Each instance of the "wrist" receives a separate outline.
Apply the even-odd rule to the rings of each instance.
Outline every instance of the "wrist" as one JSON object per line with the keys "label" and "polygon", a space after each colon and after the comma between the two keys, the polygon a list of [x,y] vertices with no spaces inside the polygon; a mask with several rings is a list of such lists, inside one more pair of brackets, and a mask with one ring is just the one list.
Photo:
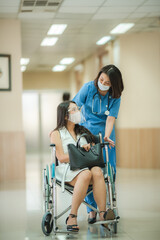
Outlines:
{"label": "wrist", "polygon": [[109,138],[109,135],[105,134],[105,138]]}

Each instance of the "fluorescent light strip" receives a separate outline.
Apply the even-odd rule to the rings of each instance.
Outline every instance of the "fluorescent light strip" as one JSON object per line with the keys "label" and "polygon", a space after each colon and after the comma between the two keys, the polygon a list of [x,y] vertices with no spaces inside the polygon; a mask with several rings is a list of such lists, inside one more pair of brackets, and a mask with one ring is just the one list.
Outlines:
{"label": "fluorescent light strip", "polygon": [[53,24],[50,28],[47,34],[50,35],[59,35],[63,33],[67,26],[66,24]]}
{"label": "fluorescent light strip", "polygon": [[136,24],[133,23],[122,23],[118,25],[113,29],[112,29],[110,33],[113,34],[121,34],[126,32],[130,29]]}
{"label": "fluorescent light strip", "polygon": [[21,58],[20,63],[22,65],[27,65],[29,63],[30,59],[28,58]]}
{"label": "fluorescent light strip", "polygon": [[62,71],[66,69],[66,66],[64,65],[55,65],[52,69],[53,72],[58,72]]}
{"label": "fluorescent light strip", "polygon": [[99,41],[96,42],[97,45],[103,45],[112,39],[111,38],[110,36],[106,36],[102,37]]}
{"label": "fluorescent light strip", "polygon": [[70,64],[74,62],[76,60],[73,58],[63,58],[60,62],[60,64]]}
{"label": "fluorescent light strip", "polygon": [[55,45],[56,41],[57,43],[58,38],[56,37],[46,37],[46,39],[45,37],[41,43],[41,46],[51,46]]}

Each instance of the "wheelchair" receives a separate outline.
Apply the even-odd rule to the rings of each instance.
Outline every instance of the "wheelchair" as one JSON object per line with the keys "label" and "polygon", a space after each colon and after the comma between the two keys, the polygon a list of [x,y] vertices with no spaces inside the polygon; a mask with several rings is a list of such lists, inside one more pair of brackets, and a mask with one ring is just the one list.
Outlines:
{"label": "wheelchair", "polygon": [[[53,232],[54,234],[61,233],[68,234],[72,233],[66,230],[59,229],[57,225],[57,220],[67,212],[71,209],[71,205],[69,206],[59,214],[57,216],[57,186],[61,187],[61,182],[56,179],[56,166],[58,165],[58,161],[56,157],[56,151],[55,144],[51,144],[51,162],[50,166],[46,165],[46,167],[43,171],[43,175],[44,207],[45,213],[44,213],[41,224],[42,230],[45,236],[49,236]],[[101,134],[95,136],[95,143],[101,142],[102,148],[105,147],[106,155],[106,163],[104,176],[106,187],[107,193],[106,208],[110,208],[113,209],[115,215],[115,219],[113,220],[98,221],[91,225],[103,224],[107,223],[111,232],[115,234],[117,233],[117,225],[119,221],[120,217],[118,215],[118,210],[116,204],[116,196],[115,179],[115,175],[111,166],[109,162],[108,155],[108,143],[102,143],[102,138]],[[73,195],[73,191],[74,187],[66,183],[64,184],[65,190],[68,194]],[[89,204],[83,199],[83,204],[91,208],[95,212],[99,213],[98,209],[95,208]],[[88,196],[93,190],[91,185],[90,185],[87,192],[86,196]]]}

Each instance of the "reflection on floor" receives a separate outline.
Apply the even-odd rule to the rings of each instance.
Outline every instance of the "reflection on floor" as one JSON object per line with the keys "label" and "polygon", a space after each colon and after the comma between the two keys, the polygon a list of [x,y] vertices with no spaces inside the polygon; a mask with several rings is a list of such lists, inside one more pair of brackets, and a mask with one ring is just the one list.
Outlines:
{"label": "reflection on floor", "polygon": [[[121,219],[118,225],[118,235],[111,235],[101,226],[87,225],[87,216],[85,206],[82,204],[79,210],[78,221],[80,228],[80,233],[67,235],[62,234],[52,235],[48,237],[44,236],[41,230],[41,222],[43,214],[43,195],[42,186],[43,168],[47,162],[50,163],[50,156],[27,155],[26,174],[26,183],[2,184],[0,186],[0,240],[28,240],[57,239],[61,240],[66,239],[102,239],[106,238],[110,239],[127,240],[160,240],[160,193],[159,189],[160,183],[160,170],[143,170],[117,169],[117,203]],[[61,193],[60,188],[58,191],[58,209],[63,208],[64,206],[64,200],[68,205],[71,201],[71,197]],[[59,220],[58,225],[64,228],[65,226],[64,222],[67,214]]]}

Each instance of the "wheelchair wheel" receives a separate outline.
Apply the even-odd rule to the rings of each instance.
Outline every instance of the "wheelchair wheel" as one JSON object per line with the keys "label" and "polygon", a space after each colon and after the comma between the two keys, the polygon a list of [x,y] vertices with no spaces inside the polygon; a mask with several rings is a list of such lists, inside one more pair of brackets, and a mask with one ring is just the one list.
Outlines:
{"label": "wheelchair wheel", "polygon": [[43,217],[42,222],[42,229],[43,233],[47,236],[49,236],[53,228],[53,224],[52,215],[50,212],[46,212]]}

